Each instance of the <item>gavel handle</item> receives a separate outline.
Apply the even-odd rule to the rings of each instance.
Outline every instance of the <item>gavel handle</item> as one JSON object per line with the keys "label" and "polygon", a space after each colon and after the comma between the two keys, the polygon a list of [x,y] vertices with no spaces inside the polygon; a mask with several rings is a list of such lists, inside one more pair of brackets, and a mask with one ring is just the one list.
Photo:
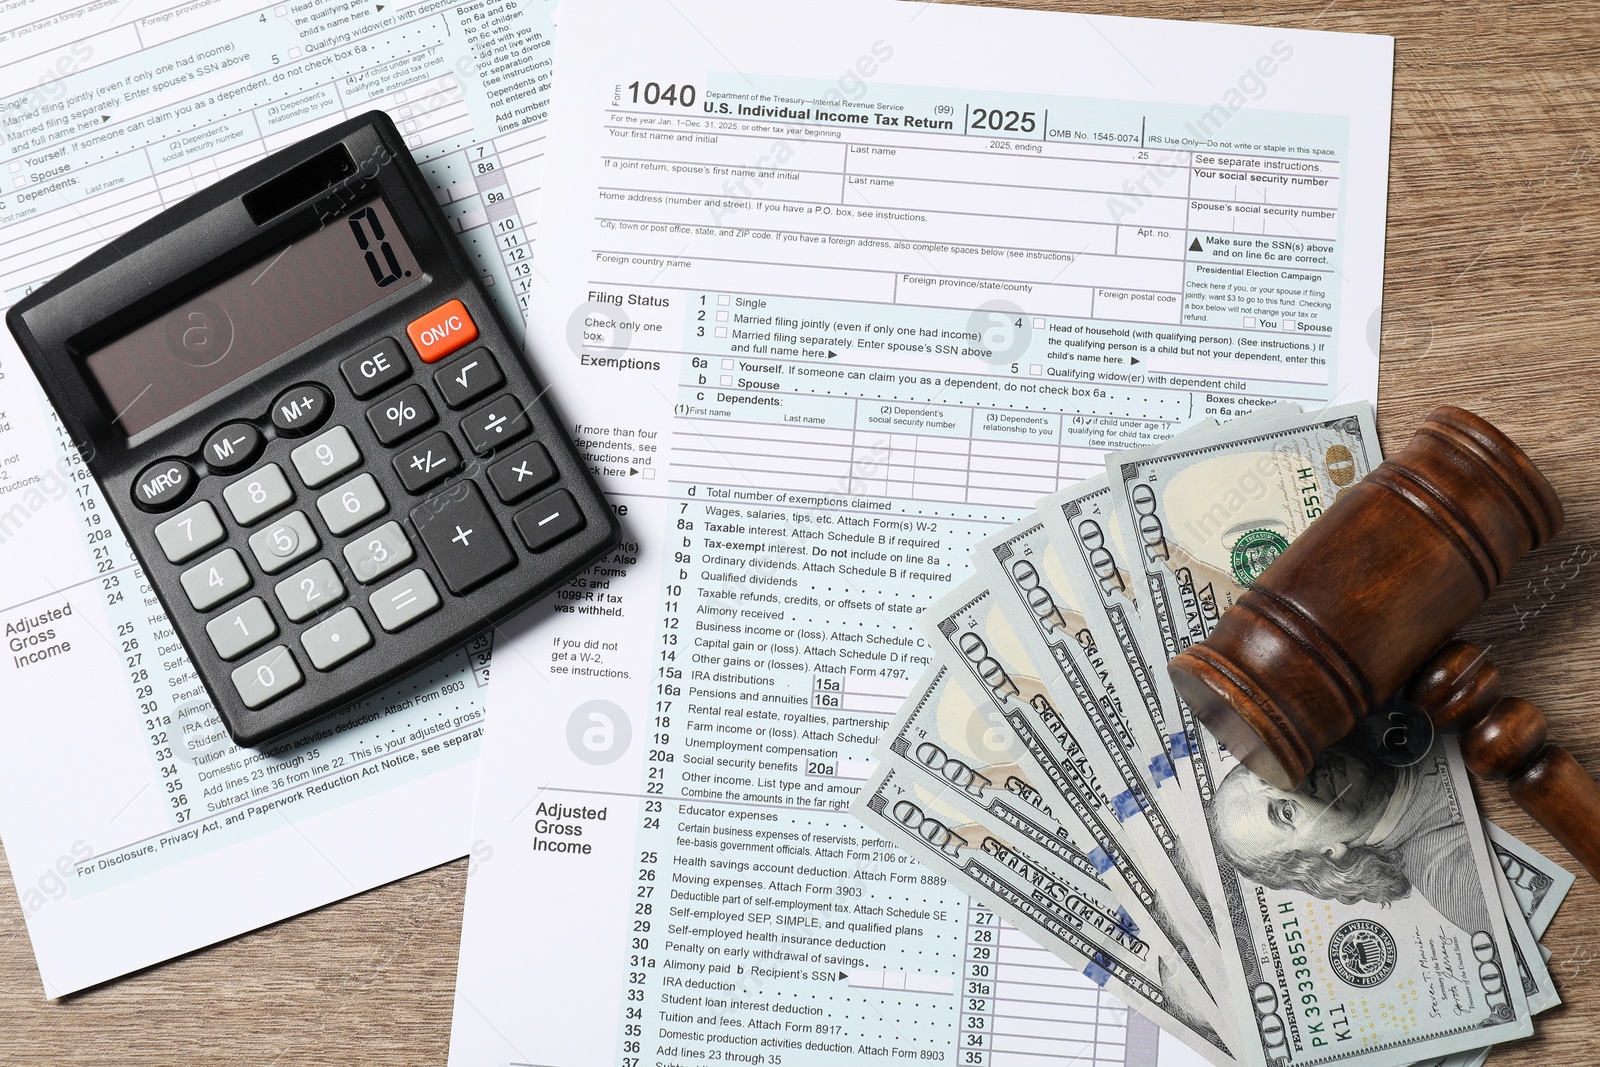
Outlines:
{"label": "gavel handle", "polygon": [[1483,779],[1506,779],[1511,798],[1549,832],[1596,878],[1600,881],[1600,787],[1566,749],[1547,741],[1547,721],[1537,707],[1522,699],[1501,697],[1499,669],[1475,646],[1457,640],[1440,649],[1407,686],[1406,697],[1427,714],[1439,730],[1461,733],[1462,754],[1469,770]]}

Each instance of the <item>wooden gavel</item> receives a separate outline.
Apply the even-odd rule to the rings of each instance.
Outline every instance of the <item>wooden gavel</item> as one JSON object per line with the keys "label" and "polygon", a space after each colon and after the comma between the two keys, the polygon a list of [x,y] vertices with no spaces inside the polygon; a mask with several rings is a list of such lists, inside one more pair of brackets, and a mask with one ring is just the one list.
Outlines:
{"label": "wooden gavel", "polygon": [[1552,486],[1518,447],[1490,423],[1458,407],[1435,409],[1403,450],[1347,490],[1281,554],[1224,614],[1209,637],[1178,654],[1168,668],[1178,692],[1205,726],[1253,773],[1284,790],[1300,788],[1320,753],[1394,696],[1403,695],[1441,730],[1461,732],[1463,758],[1474,775],[1508,780],[1509,794],[1600,880],[1600,788],[1565,749],[1548,742],[1545,716],[1526,700],[1501,697],[1499,671],[1478,648],[1452,639],[1525,553],[1549,541],[1563,526],[1563,508]]}

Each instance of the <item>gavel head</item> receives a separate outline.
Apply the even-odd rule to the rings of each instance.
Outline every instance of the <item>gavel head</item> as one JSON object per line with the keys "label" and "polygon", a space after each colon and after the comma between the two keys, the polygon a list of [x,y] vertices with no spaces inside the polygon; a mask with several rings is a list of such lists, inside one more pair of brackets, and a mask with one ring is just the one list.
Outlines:
{"label": "gavel head", "polygon": [[1524,553],[1545,543],[1563,524],[1563,509],[1553,488],[1522,451],[1492,424],[1458,407],[1435,409],[1403,450],[1339,496],[1223,615],[1211,636],[1180,653],[1168,666],[1179,696],[1228,749],[1257,775],[1281,789],[1294,790],[1303,783],[1319,753],[1396,694],[1418,668],[1469,619]]}

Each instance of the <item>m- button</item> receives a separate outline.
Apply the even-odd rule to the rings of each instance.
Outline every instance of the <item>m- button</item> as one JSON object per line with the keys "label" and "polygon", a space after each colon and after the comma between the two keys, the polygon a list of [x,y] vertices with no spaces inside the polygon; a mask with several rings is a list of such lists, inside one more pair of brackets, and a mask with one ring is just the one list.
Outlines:
{"label": "m- button", "polygon": [[478,338],[478,329],[461,300],[451,300],[407,324],[407,334],[422,360],[427,363],[435,362]]}

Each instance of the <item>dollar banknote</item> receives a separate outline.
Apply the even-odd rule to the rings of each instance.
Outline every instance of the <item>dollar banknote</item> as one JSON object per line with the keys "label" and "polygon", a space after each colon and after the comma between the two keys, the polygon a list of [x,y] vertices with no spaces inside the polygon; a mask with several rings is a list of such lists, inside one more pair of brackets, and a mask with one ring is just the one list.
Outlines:
{"label": "dollar banknote", "polygon": [[1136,698],[1121,657],[1101,650],[1067,575],[1061,550],[1050,542],[1044,521],[1034,516],[982,541],[974,552],[975,575],[964,588],[927,609],[928,625],[955,634],[957,629],[945,609],[979,604],[968,595],[980,587],[991,596],[980,602],[989,612],[998,609],[1002,619],[975,615],[948,650],[954,655],[961,642],[989,641],[991,654],[1023,675],[1035,669],[1043,671],[1060,725],[1045,717],[1053,733],[1070,732],[1101,785],[1113,793],[1113,809],[1132,848],[1152,866],[1160,864],[1175,871],[1181,891],[1194,901],[1207,899],[1181,838],[1200,824],[1197,804],[1191,812],[1173,781],[1172,765],[1148,718],[1128,705]]}
{"label": "dollar banknote", "polygon": [[1002,829],[974,822],[934,790],[919,784],[893,765],[880,764],[855,801],[851,811],[878,834],[937,872],[1128,1005],[1220,1067],[1237,1062],[1205,1009],[1211,1002],[1195,991],[1182,967],[1163,957],[1129,925],[1105,914],[1094,898],[1055,876],[1030,843]]}
{"label": "dollar banknote", "polygon": [[1173,939],[1175,927],[1156,896],[1152,882],[1088,812],[1080,816],[1080,804],[1052,799],[1031,780],[1003,735],[1004,725],[990,725],[979,702],[953,678],[952,667],[935,663],[919,678],[874,752],[881,761],[900,766],[907,778],[931,788],[942,788],[946,797],[974,819],[1030,839],[1046,862],[1065,879],[1087,877],[1100,881],[1105,893],[1153,943],[1167,946],[1197,980],[1207,982],[1188,945]]}
{"label": "dollar banknote", "polygon": [[1492,822],[1485,819],[1485,826],[1491,850],[1503,871],[1535,938],[1542,938],[1555,914],[1574,883],[1574,875],[1554,861]]}
{"label": "dollar banknote", "polygon": [[1015,747],[1014,754],[1036,784],[1050,795],[1093,805],[1099,823],[1108,829],[1116,843],[1138,860],[1156,891],[1155,917],[1176,943],[1184,945],[1216,978],[1223,975],[1214,952],[1213,921],[1198,883],[1185,879],[1192,873],[1167,861],[1174,855],[1162,847],[1150,817],[1153,810],[1135,775],[1130,789],[1119,778],[1101,779],[1097,767],[1114,767],[1115,760],[1105,754],[1094,722],[1105,714],[1091,701],[1088,709],[1057,697],[1048,680],[1053,664],[1029,648],[1004,615],[998,598],[974,575],[932,605],[918,619],[918,627],[939,658],[956,672],[957,682],[988,702],[987,712]]}
{"label": "dollar banknote", "polygon": [[[1180,700],[1194,781],[1204,812],[1221,896],[1212,903],[1231,929],[1220,940],[1234,967],[1233,1003],[1245,1005],[1240,1056],[1255,1064],[1340,1064],[1394,1067],[1526,1036],[1533,1028],[1485,837],[1454,739],[1437,739],[1425,753],[1402,760],[1353,736],[1323,753],[1302,789],[1285,793],[1256,778],[1195,724]],[[1344,490],[1375,466],[1380,456],[1369,408],[1365,404],[1328,410],[1256,433],[1214,436],[1172,451],[1142,450],[1108,457],[1108,472],[1137,572],[1146,645],[1166,659],[1209,634],[1224,609]]]}

